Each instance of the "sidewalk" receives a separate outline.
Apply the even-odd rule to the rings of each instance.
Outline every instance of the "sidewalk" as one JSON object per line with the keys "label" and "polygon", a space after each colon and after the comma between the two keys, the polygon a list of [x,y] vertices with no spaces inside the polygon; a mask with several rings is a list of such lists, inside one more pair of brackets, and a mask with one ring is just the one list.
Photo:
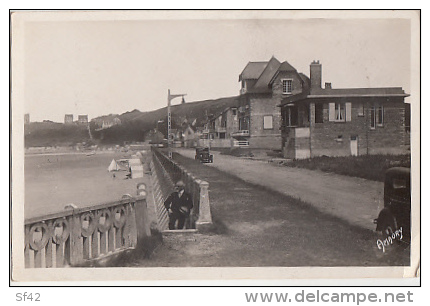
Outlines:
{"label": "sidewalk", "polygon": [[[263,161],[252,160],[226,155],[222,155],[218,152],[213,151],[214,163],[206,165],[234,175],[247,182],[265,187],[283,194],[297,198],[313,206],[321,211],[341,218],[356,226],[371,230],[375,229],[373,221],[383,207],[383,183],[329,173],[281,166]],[[191,149],[176,148],[176,152],[186,157],[194,159],[195,150]]]}

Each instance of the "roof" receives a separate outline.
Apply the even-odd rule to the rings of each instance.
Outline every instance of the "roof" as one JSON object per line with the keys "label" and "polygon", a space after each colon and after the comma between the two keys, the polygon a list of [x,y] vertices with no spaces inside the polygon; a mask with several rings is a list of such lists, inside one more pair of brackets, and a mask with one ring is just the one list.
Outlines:
{"label": "roof", "polygon": [[310,78],[305,75],[306,74],[300,73],[299,74],[300,78],[303,80],[303,84],[306,89],[309,90],[310,86],[311,88],[311,83]]}
{"label": "roof", "polygon": [[209,121],[211,121],[215,120],[221,116],[230,109],[234,108],[238,108],[239,107],[238,103],[234,103],[236,104],[227,107],[222,111],[216,114],[213,114],[213,117],[209,119],[211,120]]}
{"label": "roof", "polygon": [[406,97],[410,95],[403,92],[405,91],[400,87],[387,87],[385,88],[356,88],[334,89],[327,89],[317,88],[311,89],[303,92],[295,95],[288,96],[282,99],[280,106],[284,106],[290,103],[294,103],[302,100],[316,98],[333,98],[356,97]]}
{"label": "roof", "polygon": [[269,81],[269,84],[273,84],[272,83],[276,77],[279,73],[280,72],[293,72],[297,73],[297,70],[286,61],[284,61],[279,67],[275,73],[274,73]]}
{"label": "roof", "polygon": [[406,97],[408,96],[401,87],[387,87],[383,88],[347,88],[337,89],[327,88],[329,89],[321,88],[312,88],[308,97],[309,98],[313,98],[336,97],[396,97],[394,96],[402,97]]}
{"label": "roof", "polygon": [[308,93],[304,91],[298,94],[288,96],[282,99],[282,103],[276,106],[283,106],[287,104],[297,102],[303,100],[304,100],[308,97]]}
{"label": "roof", "polygon": [[278,70],[281,71],[295,71],[297,70],[286,61],[284,61],[280,66]]}
{"label": "roof", "polygon": [[259,92],[270,91],[269,85],[270,81],[275,74],[278,70],[281,65],[281,63],[274,57],[272,57],[268,63],[264,70],[255,84],[249,91],[250,92]]}
{"label": "roof", "polygon": [[242,72],[239,76],[239,81],[242,81],[242,79],[258,79],[266,67],[268,63],[269,62],[248,62],[248,63]]}
{"label": "roof", "polygon": [[194,132],[196,131],[196,128],[192,126],[189,124],[184,128],[183,132],[184,130],[184,132],[189,129]]}

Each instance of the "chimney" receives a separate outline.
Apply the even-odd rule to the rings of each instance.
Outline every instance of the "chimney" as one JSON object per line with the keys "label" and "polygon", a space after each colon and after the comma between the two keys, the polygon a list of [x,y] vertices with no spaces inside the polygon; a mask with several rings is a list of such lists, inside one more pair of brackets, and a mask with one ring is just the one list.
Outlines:
{"label": "chimney", "polygon": [[321,88],[322,78],[322,66],[319,62],[319,60],[317,61],[314,60],[310,65],[310,75],[311,85],[311,89],[317,88]]}
{"label": "chimney", "polygon": [[325,84],[325,89],[331,89],[332,87],[331,83],[327,82]]}

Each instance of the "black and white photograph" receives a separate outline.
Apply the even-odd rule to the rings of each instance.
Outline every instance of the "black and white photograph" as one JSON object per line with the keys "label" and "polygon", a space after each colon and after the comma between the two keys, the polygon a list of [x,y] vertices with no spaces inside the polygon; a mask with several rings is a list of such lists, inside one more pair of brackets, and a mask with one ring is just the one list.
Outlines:
{"label": "black and white photograph", "polygon": [[60,281],[252,280],[420,278],[420,108],[420,10],[264,10],[207,11],[203,10],[100,10],[18,11],[11,11],[11,140],[12,188],[11,233],[12,279],[16,282]]}

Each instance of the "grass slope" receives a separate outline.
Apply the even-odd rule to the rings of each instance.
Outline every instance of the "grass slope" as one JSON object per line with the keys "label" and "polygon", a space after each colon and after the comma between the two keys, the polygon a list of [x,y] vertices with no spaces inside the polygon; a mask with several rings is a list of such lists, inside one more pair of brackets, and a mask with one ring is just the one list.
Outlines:
{"label": "grass slope", "polygon": [[38,147],[61,146],[70,146],[76,144],[76,143],[89,142],[90,140],[89,134],[86,125],[79,125],[73,124],[67,125],[59,123],[49,122],[36,122],[34,123],[26,124],[24,130],[25,147]]}

